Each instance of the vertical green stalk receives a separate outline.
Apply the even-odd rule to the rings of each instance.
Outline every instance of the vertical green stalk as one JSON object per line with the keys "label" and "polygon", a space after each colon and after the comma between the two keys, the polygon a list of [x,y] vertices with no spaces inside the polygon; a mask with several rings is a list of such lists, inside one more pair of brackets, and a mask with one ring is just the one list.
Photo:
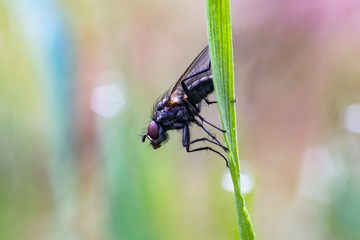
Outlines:
{"label": "vertical green stalk", "polygon": [[239,232],[239,236],[241,240],[255,239],[255,235],[253,231],[251,223],[240,188],[240,169],[238,153],[237,132],[235,106],[234,81],[233,60],[232,37],[231,29],[230,10],[229,0],[207,0],[207,20],[210,54],[212,66],[212,70],[214,77],[214,85],[223,128],[229,130],[224,134],[226,144],[229,150],[228,152],[229,166],[234,188],[236,212]]}

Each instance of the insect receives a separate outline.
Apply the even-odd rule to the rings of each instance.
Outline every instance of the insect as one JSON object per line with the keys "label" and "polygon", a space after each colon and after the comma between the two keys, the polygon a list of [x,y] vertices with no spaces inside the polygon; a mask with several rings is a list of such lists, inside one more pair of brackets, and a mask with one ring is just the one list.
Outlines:
{"label": "insect", "polygon": [[[204,119],[200,114],[202,100],[209,105],[217,102],[208,100],[207,96],[214,91],[213,78],[208,45],[201,52],[190,65],[175,84],[171,91],[167,91],[157,104],[153,112],[152,119],[148,126],[147,131],[142,137],[142,143],[148,138],[154,149],[159,148],[163,142],[167,141],[168,137],[167,131],[175,129],[183,131],[182,143],[187,152],[192,152],[204,150],[209,150],[221,156],[225,160],[228,167],[228,160],[223,154],[209,146],[200,147],[191,149],[191,146],[195,143],[204,141],[219,146],[226,152],[227,148],[220,143],[216,137],[205,128],[204,123],[209,125],[222,132],[227,132],[223,130]],[[202,128],[211,139],[206,137],[190,140],[190,132],[189,127],[193,123]]]}

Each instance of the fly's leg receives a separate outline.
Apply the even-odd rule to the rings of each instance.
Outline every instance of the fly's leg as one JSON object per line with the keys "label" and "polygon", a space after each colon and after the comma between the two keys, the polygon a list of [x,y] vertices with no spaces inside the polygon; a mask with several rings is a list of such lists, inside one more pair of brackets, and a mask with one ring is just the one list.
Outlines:
{"label": "fly's leg", "polygon": [[[184,101],[189,108],[193,111],[197,113],[201,112],[200,111],[200,109],[196,106],[195,106],[190,99],[184,98]],[[188,90],[184,82],[181,82],[181,84],[185,93],[188,94]]]}
{"label": "fly's leg", "polygon": [[193,152],[205,150],[209,150],[214,152],[221,156],[226,162],[226,165],[229,169],[229,164],[227,158],[219,152],[209,147],[203,147],[190,150],[188,145],[187,147],[186,145],[186,151],[189,152]]}
{"label": "fly's leg", "polygon": [[200,103],[198,107],[193,105],[187,98],[184,98],[184,102],[186,107],[189,109],[191,114],[194,115],[198,114],[200,111],[199,106],[200,108]]}
{"label": "fly's leg", "polygon": [[188,124],[186,124],[183,129],[183,145],[186,149],[187,152],[193,152],[205,150],[209,150],[214,152],[221,156],[226,162],[226,166],[229,167],[228,161],[226,157],[222,154],[219,152],[215,150],[210,147],[204,147],[192,149],[190,151],[190,144],[191,144],[198,141],[196,140],[190,142],[190,135],[189,128]]}
{"label": "fly's leg", "polygon": [[220,146],[225,150],[223,151],[228,151],[228,149],[219,142],[216,137],[207,130],[200,122],[196,122],[198,126],[199,125],[212,139],[213,139],[219,144],[216,144]]}
{"label": "fly's leg", "polygon": [[226,133],[227,131],[228,130],[224,130],[214,125],[206,120],[200,115],[199,114],[199,110],[198,108],[193,106],[188,100],[189,99],[184,99],[185,105],[190,109],[193,116],[198,116],[201,120],[202,121],[217,129],[222,132]]}
{"label": "fly's leg", "polygon": [[227,130],[222,129],[216,126],[204,119],[201,115],[197,114],[195,115],[198,116],[201,120],[202,121],[208,124],[218,130],[224,133],[228,132],[227,131]]}
{"label": "fly's leg", "polygon": [[[199,115],[198,111],[196,111],[193,105],[186,99],[184,99],[185,104],[193,111],[189,112],[194,116],[198,116],[202,121],[207,123],[217,129],[223,132],[227,132],[226,131],[219,128],[205,120],[202,116]],[[213,142],[215,144],[223,148],[224,152],[229,150],[219,142],[216,137],[207,130],[203,125],[203,123],[196,120],[195,123],[201,127],[208,135],[216,141],[216,143],[210,140],[205,138],[206,139],[205,141]],[[184,144],[187,143],[186,145],[189,145],[195,142],[197,142],[196,139],[195,141],[190,143],[190,139],[189,138],[190,136],[188,124],[184,126],[183,138],[183,145],[185,146]],[[202,147],[204,148],[199,148],[199,150],[210,150],[219,154],[225,159],[226,159],[227,165],[228,167],[228,162],[227,160],[222,154],[215,150],[209,147]],[[189,148],[187,148],[188,152]],[[192,150],[190,151],[194,151],[196,150]]]}
{"label": "fly's leg", "polygon": [[197,106],[197,107],[200,113],[201,109],[201,104],[200,102]]}
{"label": "fly's leg", "polygon": [[[210,105],[218,102],[216,101],[211,101],[207,98],[204,99],[207,104]],[[235,103],[236,101],[236,99],[232,100],[231,99],[231,103]]]}
{"label": "fly's leg", "polygon": [[216,145],[222,148],[226,151],[228,150],[226,147],[221,144],[217,142],[215,142],[209,139],[204,137],[205,138],[202,138],[196,139],[190,142],[189,141],[189,145],[193,144],[194,143],[202,141],[206,141]]}
{"label": "fly's leg", "polygon": [[211,101],[207,98],[204,99],[207,104],[209,105],[217,103],[217,101]]}

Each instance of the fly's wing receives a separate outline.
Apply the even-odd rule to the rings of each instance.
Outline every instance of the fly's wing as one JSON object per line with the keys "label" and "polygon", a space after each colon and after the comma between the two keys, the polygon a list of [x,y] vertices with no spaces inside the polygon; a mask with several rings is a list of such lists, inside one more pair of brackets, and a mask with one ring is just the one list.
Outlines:
{"label": "fly's wing", "polygon": [[182,75],[176,83],[173,88],[170,94],[170,97],[167,103],[169,105],[173,105],[177,103],[180,99],[184,93],[184,91],[182,88],[181,82],[185,81],[185,84],[188,85],[187,81],[193,81],[198,78],[194,78],[195,76],[200,75],[206,75],[209,71],[211,75],[210,59],[209,50],[207,45],[194,60]]}
{"label": "fly's wing", "polygon": [[186,70],[180,78],[174,87],[175,89],[177,85],[180,85],[180,82],[193,76],[197,75],[198,73],[206,71],[210,69],[210,58],[208,46],[206,46],[201,52],[194,60]]}

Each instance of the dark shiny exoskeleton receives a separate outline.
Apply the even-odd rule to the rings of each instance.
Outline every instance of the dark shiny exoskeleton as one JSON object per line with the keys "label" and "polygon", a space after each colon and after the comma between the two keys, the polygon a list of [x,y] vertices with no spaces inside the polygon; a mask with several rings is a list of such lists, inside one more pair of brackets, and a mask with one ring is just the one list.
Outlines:
{"label": "dark shiny exoskeleton", "polygon": [[[148,138],[154,149],[159,148],[162,142],[166,141],[168,138],[167,131],[174,129],[183,129],[183,146],[186,148],[187,152],[191,152],[203,150],[209,150],[214,152],[223,157],[228,165],[228,162],[224,155],[210,147],[207,146],[193,149],[189,149],[191,144],[201,141],[205,141],[219,146],[226,151],[228,150],[217,140],[215,136],[208,131],[203,125],[204,122],[225,133],[225,131],[215,126],[203,118],[200,114],[201,103],[203,100],[208,104],[216,103],[208,101],[207,96],[214,91],[213,80],[208,45],[195,59],[176,83],[170,93],[164,95],[164,98],[157,104],[152,117],[152,120],[149,124],[147,132],[142,137],[143,143],[147,137]],[[205,137],[190,141],[190,137],[189,124],[194,123],[201,127],[213,140],[211,140]]]}

